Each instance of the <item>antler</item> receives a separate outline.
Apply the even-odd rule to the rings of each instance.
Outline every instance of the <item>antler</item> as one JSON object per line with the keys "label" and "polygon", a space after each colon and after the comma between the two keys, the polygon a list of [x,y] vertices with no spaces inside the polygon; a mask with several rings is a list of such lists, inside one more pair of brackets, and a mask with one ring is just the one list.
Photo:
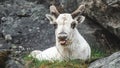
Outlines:
{"label": "antler", "polygon": [[85,8],[85,6],[84,5],[80,5],[77,9],[78,10],[76,10],[71,14],[73,18],[74,17],[78,15],[78,14],[83,12]]}
{"label": "antler", "polygon": [[57,17],[60,13],[59,12],[53,4],[52,6],[51,4],[50,9],[51,14],[55,15]]}

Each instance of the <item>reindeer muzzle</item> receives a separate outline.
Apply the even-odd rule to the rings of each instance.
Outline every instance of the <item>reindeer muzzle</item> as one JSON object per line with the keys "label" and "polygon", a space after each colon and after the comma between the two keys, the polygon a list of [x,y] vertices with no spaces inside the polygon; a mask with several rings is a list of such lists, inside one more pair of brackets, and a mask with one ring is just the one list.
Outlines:
{"label": "reindeer muzzle", "polygon": [[62,45],[65,45],[67,42],[67,33],[63,32],[62,32],[58,34],[59,43]]}

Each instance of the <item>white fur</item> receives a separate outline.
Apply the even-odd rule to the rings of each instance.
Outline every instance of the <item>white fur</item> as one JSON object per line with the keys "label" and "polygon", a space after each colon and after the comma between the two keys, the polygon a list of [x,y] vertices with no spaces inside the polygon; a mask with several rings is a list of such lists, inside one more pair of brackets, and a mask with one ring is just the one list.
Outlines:
{"label": "white fur", "polygon": [[[55,23],[58,24],[58,28],[55,30],[56,40],[56,46],[49,48],[43,51],[32,51],[32,53],[30,55],[39,60],[48,60],[52,61],[54,60],[58,60],[62,61],[63,60],[67,60],[72,59],[70,60],[75,59],[79,59],[86,60],[90,58],[91,54],[91,50],[89,45],[86,41],[81,35],[76,28],[72,29],[71,27],[71,23],[74,21],[76,21],[76,17],[74,20],[70,14],[60,14],[56,20],[55,21],[55,17],[54,20],[52,20],[48,18],[50,21],[50,23],[54,23],[53,21],[57,22]],[[58,34],[61,30],[63,30],[67,33],[69,38],[68,43],[68,45],[64,46],[60,45],[60,42],[59,44],[57,36]],[[63,19],[63,18],[66,18],[65,22]],[[82,18],[81,23],[83,20]],[[52,17],[53,19],[53,16]],[[77,23],[78,25],[78,22]],[[64,26],[63,24],[64,23]]]}

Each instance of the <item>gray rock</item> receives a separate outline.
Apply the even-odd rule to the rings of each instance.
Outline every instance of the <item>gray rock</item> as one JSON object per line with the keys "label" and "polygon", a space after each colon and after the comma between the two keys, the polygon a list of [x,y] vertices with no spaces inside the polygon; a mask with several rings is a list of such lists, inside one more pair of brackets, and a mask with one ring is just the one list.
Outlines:
{"label": "gray rock", "polygon": [[[61,5],[63,5],[64,11],[67,12],[71,13],[78,8],[78,5],[77,0],[60,0]],[[73,5],[74,5],[74,6],[73,7]]]}
{"label": "gray rock", "polygon": [[92,0],[90,1],[86,0],[81,1],[84,2],[86,5],[85,15],[86,15],[92,19],[93,20],[100,24],[100,25],[109,31],[113,34],[115,34],[119,39],[120,37],[120,22],[119,24],[120,18],[119,20],[120,16],[120,0]]}
{"label": "gray rock", "polygon": [[120,0],[103,0],[105,3],[109,5],[109,6],[114,4],[118,2],[120,2]]}
{"label": "gray rock", "polygon": [[12,39],[11,35],[7,34],[6,36],[5,34],[5,40],[12,40]]}
{"label": "gray rock", "polygon": [[118,52],[117,52],[108,57],[107,57],[97,60],[96,61],[91,63],[88,68],[120,68],[120,51]]}
{"label": "gray rock", "polygon": [[4,44],[0,44],[0,47],[4,46],[2,45]]}
{"label": "gray rock", "polygon": [[28,1],[32,2],[36,2],[40,4],[41,4],[47,1],[48,0],[25,0]]}
{"label": "gray rock", "polygon": [[8,60],[6,63],[6,64],[5,68],[26,68],[23,66],[25,65],[21,63],[20,60],[16,60],[10,59],[12,60]]}
{"label": "gray rock", "polygon": [[[46,45],[50,45],[48,44],[52,43],[51,46],[55,45],[54,44],[54,42],[52,41],[51,42],[49,41],[52,37],[54,38],[54,32],[52,27],[51,26],[53,25],[48,24],[46,20],[45,15],[48,11],[48,9],[46,9],[44,5],[39,5],[31,2],[27,2],[23,0],[19,1],[20,0],[14,0],[14,4],[10,2],[5,2],[5,4],[1,5],[4,9],[0,11],[2,12],[5,12],[5,15],[0,17],[2,21],[0,25],[1,26],[0,28],[0,32],[2,32],[3,36],[5,36],[9,34],[9,36],[10,34],[12,39],[11,43],[19,45],[17,44],[19,44],[23,46],[24,44],[24,47],[30,47],[31,45],[31,48],[34,47],[34,49],[43,49],[49,46],[43,46]],[[9,12],[8,14],[4,11],[8,11]],[[7,4],[9,3],[9,7]],[[52,34],[53,36],[49,36]],[[55,39],[51,39],[52,40],[53,40]],[[48,37],[49,39],[47,39]],[[49,29],[50,28],[52,29]],[[7,37],[8,39],[8,36]]]}

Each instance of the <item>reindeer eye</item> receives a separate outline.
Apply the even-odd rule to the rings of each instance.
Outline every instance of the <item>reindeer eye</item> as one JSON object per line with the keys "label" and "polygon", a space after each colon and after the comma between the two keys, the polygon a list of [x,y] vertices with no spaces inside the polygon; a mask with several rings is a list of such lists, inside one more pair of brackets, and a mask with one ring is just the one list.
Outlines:
{"label": "reindeer eye", "polygon": [[74,22],[71,23],[71,28],[73,28],[74,29],[76,25],[76,23]]}
{"label": "reindeer eye", "polygon": [[57,24],[54,24],[54,28],[56,29],[57,28]]}

